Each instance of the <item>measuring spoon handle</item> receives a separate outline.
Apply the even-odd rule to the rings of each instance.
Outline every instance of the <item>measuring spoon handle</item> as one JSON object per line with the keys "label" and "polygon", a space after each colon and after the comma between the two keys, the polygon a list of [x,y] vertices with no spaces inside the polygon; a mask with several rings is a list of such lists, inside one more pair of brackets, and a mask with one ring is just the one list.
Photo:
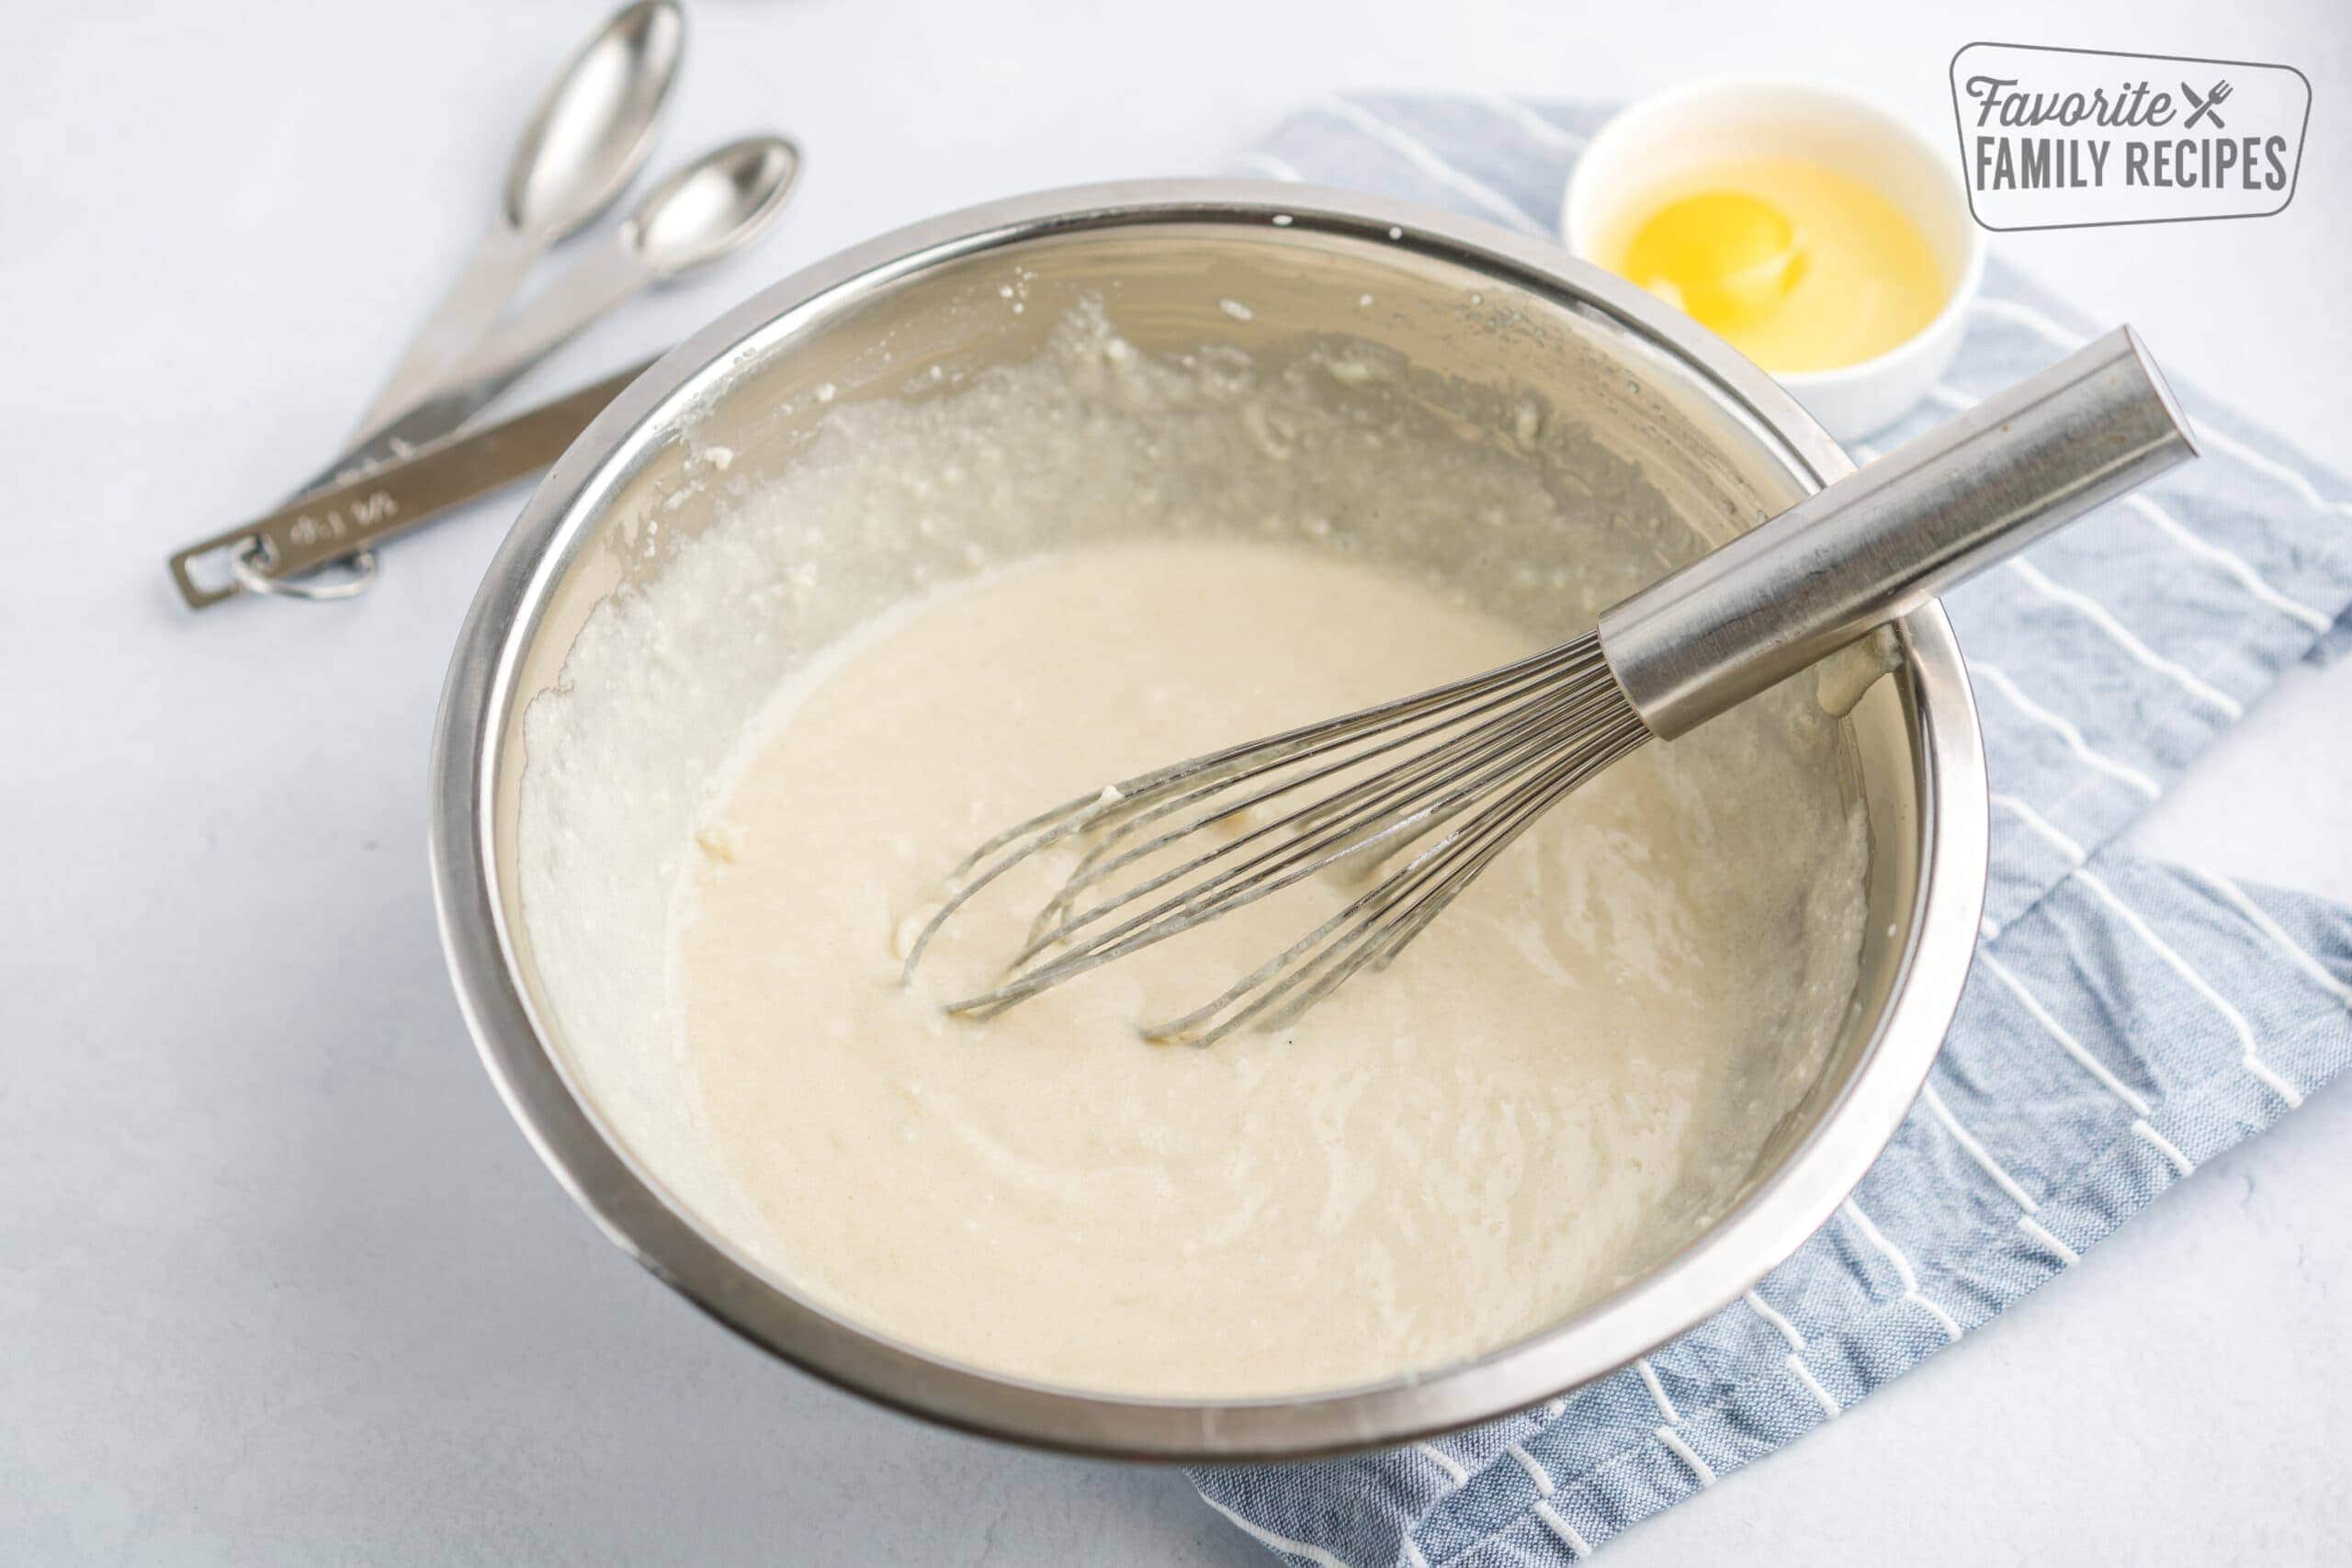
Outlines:
{"label": "measuring spoon handle", "polygon": [[[176,551],[166,563],[175,584],[189,607],[202,609],[244,592],[286,592],[283,584],[328,563],[350,557],[449,510],[518,480],[551,464],[604,408],[651,364],[650,360],[501,423],[445,437],[342,484],[303,496],[264,516]],[[225,552],[231,564],[224,581],[198,582],[190,569],[197,560]]]}

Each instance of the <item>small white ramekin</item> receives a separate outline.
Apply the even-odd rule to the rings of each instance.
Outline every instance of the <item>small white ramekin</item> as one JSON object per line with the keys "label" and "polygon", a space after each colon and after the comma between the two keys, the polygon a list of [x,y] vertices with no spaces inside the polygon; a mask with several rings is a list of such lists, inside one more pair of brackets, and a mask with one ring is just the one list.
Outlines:
{"label": "small white ramekin", "polygon": [[1591,141],[1573,168],[1563,203],[1563,237],[1573,254],[1592,263],[1610,220],[1689,170],[1756,156],[1804,157],[1861,180],[1888,198],[1921,230],[1951,285],[1945,306],[1925,328],[1892,350],[1865,361],[1830,370],[1775,373],[1775,378],[1841,443],[1860,439],[1889,425],[1914,408],[1942,378],[1958,349],[1985,263],[1984,233],[1973,221],[1952,156],[1881,107],[1843,89],[1798,77],[1739,75],[1706,79],[1644,98],[1613,118]]}

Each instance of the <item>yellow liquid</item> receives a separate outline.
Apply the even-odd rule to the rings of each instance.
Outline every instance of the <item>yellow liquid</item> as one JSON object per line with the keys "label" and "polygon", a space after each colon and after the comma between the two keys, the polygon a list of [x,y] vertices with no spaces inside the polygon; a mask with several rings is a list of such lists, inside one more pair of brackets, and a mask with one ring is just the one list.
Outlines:
{"label": "yellow liquid", "polygon": [[1684,310],[1769,371],[1824,370],[1851,365],[1889,351],[1924,329],[1942,309],[1950,285],[1925,235],[1884,197],[1858,179],[1816,164],[1792,158],[1762,158],[1723,164],[1680,180],[1634,209],[1600,250],[1605,265]]}

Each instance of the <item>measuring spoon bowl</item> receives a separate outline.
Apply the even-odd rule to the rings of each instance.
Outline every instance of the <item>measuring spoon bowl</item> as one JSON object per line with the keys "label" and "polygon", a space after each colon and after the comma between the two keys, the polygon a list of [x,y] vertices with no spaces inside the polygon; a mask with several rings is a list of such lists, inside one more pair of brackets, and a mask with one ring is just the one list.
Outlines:
{"label": "measuring spoon bowl", "polygon": [[572,54],[539,99],[510,162],[503,192],[503,215],[509,225],[548,245],[572,234],[609,206],[641,169],[652,148],[661,112],[674,81],[683,51],[684,18],[674,0],[638,0],[618,11]]}
{"label": "measuring spoon bowl", "polygon": [[763,135],[744,139],[718,149],[674,173],[649,193],[625,225],[624,234],[657,278],[665,280],[735,253],[766,231],[780,214],[798,177],[802,158],[797,144],[780,136]]}

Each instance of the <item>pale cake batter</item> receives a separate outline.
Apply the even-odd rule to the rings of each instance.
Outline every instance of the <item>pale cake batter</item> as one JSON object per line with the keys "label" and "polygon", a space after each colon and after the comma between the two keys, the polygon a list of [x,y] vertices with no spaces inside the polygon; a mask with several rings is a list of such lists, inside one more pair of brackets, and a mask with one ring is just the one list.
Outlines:
{"label": "pale cake batter", "polygon": [[[1067,332],[1047,361],[913,408],[857,410],[838,443],[703,539],[709,572],[677,572],[581,640],[560,703],[535,714],[524,884],[551,990],[619,998],[615,978],[582,963],[605,919],[579,862],[655,853],[672,888],[660,1014],[712,1173],[707,1206],[735,1243],[820,1302],[889,1336],[990,1369],[1102,1392],[1234,1397],[1360,1384],[1499,1347],[1595,1299],[1678,1249],[1737,1195],[1768,1134],[1811,1084],[1851,1002],[1862,917],[1863,829],[1838,784],[1836,723],[1792,687],[1668,747],[1651,746],[1554,811],[1386,972],[1359,977],[1283,1033],[1235,1035],[1208,1049],[1142,1043],[1134,1028],[1205,999],[1315,918],[1283,899],[1050,992],[982,1026],[939,1010],[1017,946],[1044,876],[967,909],[909,990],[898,982],[903,941],[947,869],[986,835],[1095,783],[1503,662],[1589,623],[1571,589],[1549,637],[1495,611],[1514,602],[1265,519],[1380,516],[1391,529],[1454,527],[1470,503],[1552,527],[1558,502],[1507,455],[1453,453],[1436,435],[1384,430],[1375,457],[1303,473],[1356,425],[1319,386],[1255,381],[1227,362],[1146,367],[1097,321]],[[659,735],[658,692],[703,633],[688,595],[751,594],[782,544],[820,528],[978,540],[1011,537],[1039,490],[1107,536],[982,568],[865,624],[799,666],[714,769],[678,838],[620,841],[672,807],[628,790],[606,736]],[[1657,569],[1636,553],[1587,589],[1611,596]],[[1181,508],[1185,521],[1145,536],[1155,504]],[[771,568],[782,597],[823,591]],[[1018,481],[967,483],[995,462]],[[1173,501],[1137,500],[1138,473]]]}

